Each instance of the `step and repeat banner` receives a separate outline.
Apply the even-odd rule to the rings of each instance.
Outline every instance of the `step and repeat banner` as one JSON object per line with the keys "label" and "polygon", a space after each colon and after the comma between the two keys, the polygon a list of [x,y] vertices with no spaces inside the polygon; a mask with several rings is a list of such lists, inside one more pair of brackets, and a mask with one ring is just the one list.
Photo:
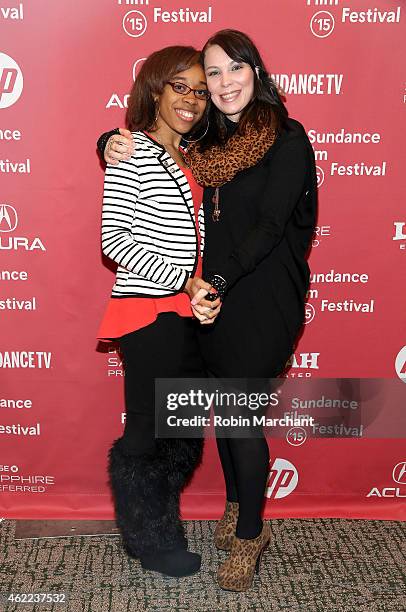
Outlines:
{"label": "step and repeat banner", "polygon": [[[239,28],[253,37],[286,98],[289,113],[304,124],[315,151],[319,186],[319,216],[310,259],[312,273],[306,308],[306,324],[285,376],[291,379],[353,378],[391,380],[390,388],[406,384],[406,237],[404,116],[406,101],[406,6],[402,1],[323,0],[89,0],[80,3],[0,0],[0,516],[14,518],[113,518],[106,471],[107,451],[124,425],[123,368],[115,346],[97,343],[96,334],[114,279],[114,267],[100,254],[100,228],[103,170],[94,145],[101,131],[123,125],[128,94],[142,61],[154,50],[172,44],[191,44],[200,48],[211,34],[222,28]],[[405,518],[406,481],[405,412],[391,425],[391,397],[386,395],[373,415],[354,398],[342,405],[340,427],[292,428],[285,435],[270,439],[270,471],[265,510],[269,517],[346,517],[388,519]],[[217,518],[223,508],[224,488],[213,439],[206,441],[204,461],[181,500],[184,518]],[[332,406],[335,398],[314,394],[308,406]],[[378,415],[384,425],[368,437],[368,427]],[[299,393],[290,406],[293,412],[304,400]]]}

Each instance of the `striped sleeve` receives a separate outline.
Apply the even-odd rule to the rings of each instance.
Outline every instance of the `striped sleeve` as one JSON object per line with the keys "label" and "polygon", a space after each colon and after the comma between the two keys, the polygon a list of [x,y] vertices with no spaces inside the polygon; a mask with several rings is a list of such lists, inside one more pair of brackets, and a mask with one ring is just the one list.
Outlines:
{"label": "striped sleeve", "polygon": [[203,257],[205,242],[205,230],[204,215],[204,211],[203,204],[201,204],[199,209],[198,216],[198,221],[200,237],[200,255]]}
{"label": "striped sleeve", "polygon": [[155,253],[149,251],[135,240],[131,230],[134,222],[136,202],[140,192],[140,180],[135,158],[133,157],[127,162],[122,161],[117,166],[108,165],[105,173],[102,218],[102,229],[101,234],[102,250],[105,255],[129,271],[167,288],[176,291],[182,290],[189,276],[188,272],[182,268],[174,265]]}

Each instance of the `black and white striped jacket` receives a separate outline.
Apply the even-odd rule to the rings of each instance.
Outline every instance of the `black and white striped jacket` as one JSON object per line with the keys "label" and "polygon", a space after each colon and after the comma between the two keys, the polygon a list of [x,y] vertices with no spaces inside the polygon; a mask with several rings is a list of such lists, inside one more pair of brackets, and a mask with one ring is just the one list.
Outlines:
{"label": "black and white striped jacket", "polygon": [[[122,161],[116,166],[108,165],[105,174],[102,219],[102,252],[118,264],[115,283],[112,290],[112,297],[162,297],[181,292],[188,278],[194,275],[197,264],[197,237],[192,193],[185,175],[162,146],[142,132],[134,132],[135,152],[129,161]],[[201,256],[204,248],[204,223],[203,208],[201,203],[198,218],[201,240]]]}

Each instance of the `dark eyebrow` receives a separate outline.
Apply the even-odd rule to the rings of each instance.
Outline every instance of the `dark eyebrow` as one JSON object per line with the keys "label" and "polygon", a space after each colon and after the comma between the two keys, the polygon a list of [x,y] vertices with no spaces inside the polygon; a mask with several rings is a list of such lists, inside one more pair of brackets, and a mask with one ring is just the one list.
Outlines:
{"label": "dark eyebrow", "polygon": [[[237,60],[231,59],[231,62],[230,60],[229,65],[235,63],[246,63],[245,61],[241,60]],[[216,66],[208,66],[204,69],[207,70],[215,68],[217,69],[220,67]]]}
{"label": "dark eyebrow", "polygon": [[[173,78],[178,80],[186,82],[187,79],[184,77],[179,76],[175,75]],[[208,86],[206,81],[199,81],[200,84]]]}

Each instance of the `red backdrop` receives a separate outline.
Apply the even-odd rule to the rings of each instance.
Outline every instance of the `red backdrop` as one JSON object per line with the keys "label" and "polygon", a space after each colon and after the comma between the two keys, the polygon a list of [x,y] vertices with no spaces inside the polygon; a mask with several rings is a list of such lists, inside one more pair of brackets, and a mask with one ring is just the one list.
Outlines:
{"label": "red backdrop", "polygon": [[[186,3],[151,0],[91,0],[79,3],[10,1],[1,2],[0,93],[0,379],[0,514],[9,517],[44,518],[109,518],[113,516],[106,474],[106,455],[111,441],[121,433],[123,408],[122,371],[117,353],[98,348],[95,336],[113,281],[113,272],[102,263],[99,235],[103,171],[95,152],[95,140],[102,131],[123,123],[126,97],[140,61],[158,47],[178,43],[199,46],[218,29],[231,27],[244,30],[256,40],[269,68],[285,91],[289,113],[303,123],[315,147],[319,176],[320,212],[310,263],[314,276],[308,300],[306,328],[294,355],[289,377],[383,377],[406,381],[405,283],[406,217],[404,202],[404,109],[406,94],[402,59],[406,52],[406,9],[401,2],[354,0],[349,9],[343,1],[289,0],[253,0],[249,3],[226,0],[196,0]],[[356,435],[347,439],[308,439],[297,447],[288,439],[272,440],[267,515],[278,517],[334,516],[398,519],[405,516],[406,476],[404,439],[368,439]],[[204,461],[182,499],[185,518],[214,518],[220,513],[225,492],[213,441],[207,442]]]}

